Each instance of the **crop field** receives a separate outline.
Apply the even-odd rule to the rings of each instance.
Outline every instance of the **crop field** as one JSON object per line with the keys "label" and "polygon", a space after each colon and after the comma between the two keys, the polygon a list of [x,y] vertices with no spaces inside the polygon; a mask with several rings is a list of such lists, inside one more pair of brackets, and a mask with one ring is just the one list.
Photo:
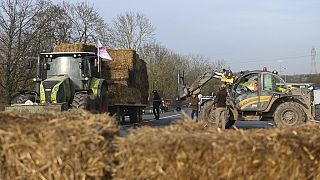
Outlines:
{"label": "crop field", "polygon": [[0,179],[320,179],[320,168],[319,164],[320,156],[320,125],[311,123],[295,128],[283,128],[240,130],[224,130],[212,128],[206,128],[192,121],[187,117],[183,118],[175,124],[160,128],[145,126],[130,130],[128,135],[124,137],[119,136],[119,128],[112,117],[105,115],[94,114],[84,111],[72,111],[63,113],[32,114],[4,112],[0,113]]}

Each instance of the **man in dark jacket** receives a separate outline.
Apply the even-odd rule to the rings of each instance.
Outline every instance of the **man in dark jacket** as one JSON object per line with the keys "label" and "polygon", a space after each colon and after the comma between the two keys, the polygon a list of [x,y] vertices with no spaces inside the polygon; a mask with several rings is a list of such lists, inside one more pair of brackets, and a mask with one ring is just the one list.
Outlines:
{"label": "man in dark jacket", "polygon": [[196,115],[196,122],[198,122],[198,106],[199,100],[197,96],[198,95],[193,94],[192,95],[189,100],[189,106],[190,106],[192,111],[191,114],[191,118],[194,119],[194,115]]}
{"label": "man in dark jacket", "polygon": [[214,104],[216,109],[215,112],[215,116],[216,126],[219,128],[225,129],[226,121],[227,117],[226,116],[227,111],[226,100],[228,94],[226,90],[226,86],[224,83],[220,88],[216,95],[216,96],[214,99]]}
{"label": "man in dark jacket", "polygon": [[160,96],[156,90],[154,90],[152,91],[153,95],[153,113],[155,117],[155,119],[159,120],[160,116],[160,106],[162,101],[161,100]]}

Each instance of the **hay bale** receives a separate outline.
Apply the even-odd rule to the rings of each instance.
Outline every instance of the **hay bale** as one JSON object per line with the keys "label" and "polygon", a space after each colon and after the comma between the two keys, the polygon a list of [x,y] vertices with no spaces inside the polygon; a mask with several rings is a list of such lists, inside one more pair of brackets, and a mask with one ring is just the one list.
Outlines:
{"label": "hay bale", "polygon": [[148,87],[149,89],[148,80],[147,69],[145,61],[139,58],[138,54],[133,50],[115,50],[109,49],[108,51],[110,55],[113,59],[113,61],[107,61],[102,63],[102,73],[104,78],[111,80],[116,84],[109,85],[109,90],[110,94],[111,104],[148,104]]}
{"label": "hay bale", "polygon": [[230,130],[222,131],[218,129],[208,128],[204,128],[190,121],[164,128],[157,128],[144,127],[138,130],[133,131],[127,138],[121,138],[117,140],[117,144],[118,152],[116,157],[119,163],[115,171],[114,179],[213,179],[217,178],[222,179],[320,179],[320,174],[319,162],[320,158],[320,136],[319,134],[320,126],[310,125],[303,126],[293,129],[284,129],[240,130]]}
{"label": "hay bale", "polygon": [[131,88],[125,85],[121,84],[110,84],[108,88],[108,91],[110,103],[111,105],[120,104],[141,104],[141,93],[139,89],[135,88]]}
{"label": "hay bale", "polygon": [[130,70],[135,68],[136,64],[136,59],[139,59],[138,54],[137,56],[136,51],[132,50],[119,50],[109,49],[107,50],[112,59],[114,60],[110,61],[107,61],[105,62],[109,70],[110,69],[114,69],[112,70],[119,69],[128,69]]}
{"label": "hay bale", "polygon": [[62,44],[54,46],[54,48],[53,52],[92,52],[96,53],[97,52],[97,48],[93,45],[84,44],[82,43],[77,43],[73,44]]}
{"label": "hay bale", "polygon": [[68,112],[60,114],[46,113],[48,114],[36,114],[0,113],[0,179],[103,179],[111,178],[111,171],[114,161],[113,155],[114,149],[111,142],[118,129],[111,118],[107,115],[94,115],[88,112],[81,111],[79,112]]}

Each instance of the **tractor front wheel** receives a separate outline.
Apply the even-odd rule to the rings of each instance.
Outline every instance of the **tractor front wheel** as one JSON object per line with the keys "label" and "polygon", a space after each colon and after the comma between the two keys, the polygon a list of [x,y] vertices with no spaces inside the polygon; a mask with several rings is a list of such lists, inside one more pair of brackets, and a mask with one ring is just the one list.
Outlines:
{"label": "tractor front wheel", "polygon": [[71,108],[80,109],[91,110],[92,106],[91,103],[92,105],[91,101],[90,96],[89,94],[82,93],[78,93],[74,95],[74,98],[71,105],[73,107]]}
{"label": "tractor front wheel", "polygon": [[304,112],[298,103],[294,102],[284,102],[277,107],[274,113],[274,120],[275,124],[279,127],[291,127],[299,125],[305,122],[306,120],[306,116]]}

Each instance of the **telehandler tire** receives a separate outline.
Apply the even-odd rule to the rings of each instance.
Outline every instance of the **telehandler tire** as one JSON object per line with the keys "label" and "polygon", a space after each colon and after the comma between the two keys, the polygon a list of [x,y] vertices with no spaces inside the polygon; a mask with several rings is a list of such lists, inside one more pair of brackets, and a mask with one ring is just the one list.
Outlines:
{"label": "telehandler tire", "polygon": [[213,101],[210,101],[206,102],[203,106],[203,107],[201,111],[200,110],[199,121],[203,123],[205,127],[214,127],[215,125],[215,112],[213,108]]}
{"label": "telehandler tire", "polygon": [[303,110],[298,103],[294,102],[284,102],[277,107],[274,113],[274,121],[277,127],[292,127],[300,125],[306,121],[306,115]]}

